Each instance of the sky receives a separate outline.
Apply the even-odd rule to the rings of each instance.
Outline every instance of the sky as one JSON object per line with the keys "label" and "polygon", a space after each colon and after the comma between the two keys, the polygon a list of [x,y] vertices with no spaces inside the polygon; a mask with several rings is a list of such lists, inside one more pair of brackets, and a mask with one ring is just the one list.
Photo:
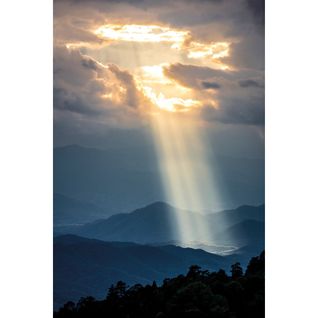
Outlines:
{"label": "sky", "polygon": [[[264,159],[264,1],[250,0],[178,0],[174,1],[136,0],[119,1],[85,0],[54,0],[54,146],[73,144],[104,149],[129,146],[141,149],[153,148],[157,155],[157,164],[161,171],[163,187],[173,196],[172,201],[184,194],[176,193],[186,183],[188,193],[194,193],[196,204],[192,202],[193,208],[204,209],[207,204],[200,206],[200,193],[213,188],[213,198],[218,197],[216,180],[222,173],[218,167],[217,159],[211,161],[211,157],[248,158]],[[177,199],[181,205],[189,206],[189,202]]]}

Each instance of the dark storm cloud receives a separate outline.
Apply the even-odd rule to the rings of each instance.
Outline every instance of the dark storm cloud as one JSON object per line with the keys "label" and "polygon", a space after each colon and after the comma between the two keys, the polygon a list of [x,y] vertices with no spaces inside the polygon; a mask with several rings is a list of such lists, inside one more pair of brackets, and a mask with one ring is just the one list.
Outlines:
{"label": "dark storm cloud", "polygon": [[265,23],[265,0],[246,0],[248,8],[252,13],[257,24],[263,27]]}
{"label": "dark storm cloud", "polygon": [[54,18],[56,22],[54,29],[54,39],[57,43],[78,41],[94,45],[101,45],[108,43],[89,31],[112,19],[133,22],[168,24],[172,27],[189,28],[195,40],[203,41],[228,41],[233,42],[231,48],[231,56],[224,61],[230,65],[238,67],[264,69],[264,35],[258,31],[257,22],[264,6],[257,4],[263,1],[235,0],[218,1],[200,0],[178,0],[174,1],[168,0],[121,1],[85,0],[56,0]]}
{"label": "dark storm cloud", "polygon": [[[84,125],[90,126],[89,121],[98,121],[105,125],[129,127],[139,122],[138,117],[141,115],[137,109],[139,105],[146,105],[147,102],[142,94],[137,89],[132,75],[128,72],[122,70],[117,66],[113,64],[106,66],[100,64],[76,50],[68,50],[62,47],[56,47],[54,53],[54,98],[53,102],[54,108],[58,115],[57,120],[63,119],[64,124],[69,120],[68,125],[72,126],[75,123],[80,121],[81,127]],[[65,113],[63,116],[61,112]]]}
{"label": "dark storm cloud", "polygon": [[214,79],[223,79],[228,77],[229,75],[227,71],[218,70],[208,67],[198,66],[186,64],[176,63],[164,68],[164,75],[174,80],[180,84],[187,87],[201,89],[201,84],[204,86],[199,80]]}
{"label": "dark storm cloud", "polygon": [[[170,3],[171,5],[171,0],[54,0],[55,3],[64,2],[81,3],[85,4],[90,3],[99,3],[97,2],[104,3],[115,3],[113,4],[120,3],[125,3],[138,6],[147,6],[145,7],[152,6],[159,6],[166,5]],[[221,3],[225,0],[185,0],[180,2],[191,3],[196,3],[200,2],[205,3]],[[175,2],[179,2],[181,1],[177,1]]]}
{"label": "dark storm cloud", "polygon": [[236,100],[230,100],[222,103],[222,105],[220,108],[216,108],[209,106],[205,106],[202,110],[201,114],[204,119],[208,121],[215,121],[227,124],[251,125],[262,126],[264,125],[264,120],[265,116],[264,111],[264,101],[261,99],[257,100],[248,101]]}
{"label": "dark storm cloud", "polygon": [[220,89],[221,87],[221,85],[215,82],[202,81],[201,84],[205,89]]}
{"label": "dark storm cloud", "polygon": [[256,81],[254,80],[249,79],[245,80],[240,80],[239,83],[240,86],[245,88],[248,87],[262,87],[262,85]]}
{"label": "dark storm cloud", "polygon": [[180,77],[185,76],[185,75],[190,73],[194,75],[195,76],[205,77],[216,76],[222,76],[226,73],[225,71],[213,69],[209,67],[192,65],[188,64],[177,63],[169,66],[165,68],[165,71],[167,75],[180,75]]}
{"label": "dark storm cloud", "polygon": [[69,52],[66,48],[61,47],[55,48],[54,55],[54,108],[57,109],[87,115],[96,115],[101,113],[103,109],[100,104],[99,100],[99,96],[105,92],[105,88],[102,84],[102,70],[98,68],[96,63],[92,59],[85,57],[85,58],[78,52],[75,51]]}
{"label": "dark storm cloud", "polygon": [[103,112],[100,109],[96,108],[92,108],[87,106],[87,102],[85,101],[79,96],[78,95],[68,91],[65,89],[57,87],[58,88],[54,88],[53,93],[53,102],[54,108],[63,111],[67,111],[90,116],[99,115]]}
{"label": "dark storm cloud", "polygon": [[127,105],[133,108],[137,108],[139,104],[140,100],[140,92],[137,90],[135,82],[133,76],[127,71],[123,71],[119,69],[116,65],[112,64],[108,66],[110,71],[111,71],[116,75],[117,79],[121,81],[126,90],[126,96],[125,101]]}
{"label": "dark storm cloud", "polygon": [[81,63],[83,66],[95,71],[99,70],[98,69],[97,63],[91,59],[82,59]]}
{"label": "dark storm cloud", "polygon": [[[264,94],[263,90],[257,91],[253,94],[247,92],[246,87],[254,87],[260,83],[250,79],[240,79],[240,77],[247,76],[242,72],[232,72],[228,71],[211,69],[212,68],[190,65],[186,65],[178,63],[170,66],[165,69],[165,75],[182,85],[192,89],[200,95],[203,86],[206,88],[213,88],[218,94],[204,95],[206,101],[210,95],[211,102],[202,109],[201,115],[204,120],[219,122],[226,124],[264,125]],[[215,97],[219,103],[218,107],[213,106]],[[241,85],[236,85],[238,81]],[[222,86],[222,90],[217,89]]]}
{"label": "dark storm cloud", "polygon": [[[229,72],[202,66],[189,65],[195,62],[185,58],[182,63],[172,65],[164,70],[166,76],[206,97],[210,95],[219,100],[219,107],[214,109],[212,100],[202,111],[202,117],[207,121],[245,125],[263,125],[264,121],[263,79],[264,61],[264,36],[260,30],[264,24],[264,0],[139,0],[54,0],[54,40],[57,45],[64,45],[68,43],[83,43],[90,47],[107,45],[107,41],[99,39],[92,31],[108,21],[119,21],[125,23],[150,23],[167,25],[191,31],[194,41],[205,43],[216,41],[231,42],[230,55],[221,61],[233,67],[237,72]],[[54,82],[55,89],[54,102],[56,122],[59,138],[65,138],[67,134],[72,134],[73,138],[77,138],[75,132],[80,133],[82,138],[89,135],[91,140],[100,138],[107,126],[118,129],[132,124],[139,129],[141,125],[139,114],[139,106],[147,103],[136,89],[133,76],[128,72],[113,64],[106,71],[94,60],[84,56],[84,51],[81,47],[81,51],[70,55],[55,53],[54,70],[55,75]],[[103,99],[102,96],[116,91],[121,86],[123,91],[118,98],[120,102],[109,99]],[[246,69],[252,74],[244,74]],[[109,63],[106,57],[104,63]]]}

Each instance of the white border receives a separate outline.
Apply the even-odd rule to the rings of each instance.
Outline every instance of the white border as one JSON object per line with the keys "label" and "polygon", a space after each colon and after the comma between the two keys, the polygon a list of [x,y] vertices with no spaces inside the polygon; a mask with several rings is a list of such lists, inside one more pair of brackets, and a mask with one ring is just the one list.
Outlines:
{"label": "white border", "polygon": [[[1,36],[1,91],[0,122],[1,154],[0,175],[1,211],[0,234],[1,253],[0,280],[1,317],[12,318],[29,316],[43,318],[52,316],[52,27],[52,1],[35,0],[21,1],[2,1],[0,10]],[[316,287],[318,282],[316,271],[318,267],[317,250],[317,182],[318,178],[317,125],[317,104],[316,97],[317,87],[317,5],[315,1],[282,1],[266,0],[266,222],[267,275],[266,280],[266,317],[316,317],[318,312]]]}
{"label": "white border", "polygon": [[0,316],[8,318],[25,317],[52,317],[52,288],[52,169],[52,82],[52,1],[36,0],[18,1],[0,1],[0,29],[1,35],[0,64],[1,89],[0,124],[1,152],[0,176],[1,210],[0,233],[1,254],[0,269]]}
{"label": "white border", "polygon": [[317,89],[317,25],[317,1],[282,1],[266,0],[266,317],[318,317],[317,296],[316,288],[318,281],[315,271],[318,267],[317,248],[317,203],[317,167],[318,163],[317,140],[317,103],[316,99]]}

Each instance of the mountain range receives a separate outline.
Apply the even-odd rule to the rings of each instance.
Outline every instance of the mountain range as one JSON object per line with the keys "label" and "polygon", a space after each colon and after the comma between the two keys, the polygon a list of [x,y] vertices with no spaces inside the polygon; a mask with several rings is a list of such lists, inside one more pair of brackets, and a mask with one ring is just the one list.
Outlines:
{"label": "mountain range", "polygon": [[242,206],[236,209],[223,211],[216,213],[204,215],[189,211],[179,210],[163,202],[157,202],[131,212],[113,215],[108,218],[81,225],[64,226],[55,228],[55,235],[68,234],[73,234],[89,238],[107,241],[111,241],[132,242],[142,244],[150,244],[172,242],[175,244],[179,239],[176,230],[177,226],[176,221],[176,215],[185,214],[189,217],[194,217],[209,225],[209,227],[214,241],[209,244],[241,247],[247,245],[255,245],[260,246],[264,244],[264,216],[265,206]]}
{"label": "mountain range", "polygon": [[[159,285],[165,278],[185,273],[190,266],[195,264],[213,271],[221,268],[229,270],[230,265],[238,261],[244,266],[251,257],[259,254],[264,248],[264,205],[258,206],[242,206],[236,209],[223,211],[216,213],[203,215],[188,211],[179,210],[163,202],[156,202],[132,212],[117,214],[88,223],[73,225],[55,226],[54,251],[54,308],[56,309],[69,300],[76,301],[81,297],[90,295],[99,299],[104,298],[110,285],[122,280],[129,284],[150,284],[155,280]],[[213,242],[205,242],[193,241],[186,244],[179,241],[175,231],[176,225],[173,221],[176,213],[199,218],[208,223],[214,236]],[[64,222],[69,215],[76,214],[78,210],[84,221],[86,208],[91,209],[95,216],[104,215],[103,211],[93,205],[87,205],[77,200],[70,200],[58,194],[55,198],[58,202],[59,213],[54,216],[56,223],[64,217]],[[70,210],[63,217],[63,209]],[[70,205],[79,209],[69,209]]]}

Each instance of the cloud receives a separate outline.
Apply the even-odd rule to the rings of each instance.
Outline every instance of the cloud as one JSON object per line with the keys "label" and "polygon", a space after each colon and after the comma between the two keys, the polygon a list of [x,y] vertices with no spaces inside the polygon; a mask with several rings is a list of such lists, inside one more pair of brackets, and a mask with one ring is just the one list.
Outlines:
{"label": "cloud", "polygon": [[79,114],[96,115],[102,113],[103,109],[100,97],[108,92],[107,88],[104,84],[105,78],[108,78],[107,70],[102,69],[99,65],[90,58],[84,57],[77,51],[70,51],[63,47],[57,47],[54,51],[54,108],[67,111],[79,113]]}
{"label": "cloud", "polygon": [[228,76],[229,72],[221,70],[218,70],[207,67],[179,63],[175,63],[168,66],[164,67],[164,75],[171,79],[172,79],[182,85],[187,87],[201,89],[201,80],[213,79],[217,80],[218,79],[224,79]]}
{"label": "cloud", "polygon": [[202,108],[201,113],[202,118],[207,121],[213,122],[220,122],[226,124],[253,125],[258,126],[263,126],[265,113],[264,106],[264,100],[260,99],[246,101],[232,99],[222,102],[222,106],[219,108],[215,108],[210,106],[206,106]]}
{"label": "cloud", "polygon": [[59,87],[55,87],[53,91],[54,96],[53,100],[54,108],[63,111],[67,111],[76,113],[84,115],[99,115],[103,112],[100,110],[101,109],[88,107],[87,104],[86,100],[82,98],[82,97],[75,93]]}
{"label": "cloud", "polygon": [[113,64],[103,65],[89,57],[81,54],[78,50],[69,50],[64,47],[56,47],[54,51],[54,107],[55,111],[60,112],[77,114],[77,116],[72,115],[72,120],[96,120],[102,123],[114,125],[129,125],[137,121],[140,116],[139,107],[145,107],[149,102],[137,88],[133,77],[129,72],[122,70],[117,66]]}
{"label": "cloud", "polygon": [[110,65],[109,66],[109,70],[115,75],[122,85],[121,87],[124,87],[125,91],[125,96],[121,103],[123,103],[130,107],[134,108],[138,108],[143,100],[143,103],[145,100],[140,92],[140,91],[137,90],[135,82],[133,77],[128,71],[124,71],[120,70],[118,66],[112,64]]}
{"label": "cloud", "polygon": [[248,87],[262,87],[262,85],[256,81],[254,80],[249,79],[245,80],[240,80],[239,83],[240,86],[245,88]]}
{"label": "cloud", "polygon": [[[92,32],[105,23],[123,23],[130,24],[135,23],[165,25],[170,27],[190,30],[193,38],[194,43],[231,43],[231,56],[221,60],[227,64],[247,68],[253,67],[263,68],[264,52],[264,36],[258,30],[259,19],[262,15],[263,9],[262,0],[229,0],[225,1],[201,0],[177,0],[172,2],[167,0],[160,1],[156,0],[126,0],[114,1],[94,0],[90,1],[84,0],[65,0],[61,1],[55,0],[54,15],[54,39],[58,44],[65,43],[71,43],[85,47],[102,47],[112,42],[106,40]],[[189,62],[184,59],[184,63]]]}
{"label": "cloud", "polygon": [[[252,72],[235,72],[211,69],[211,68],[177,63],[166,67],[164,72],[166,76],[182,85],[192,89],[197,99],[201,100],[204,106],[200,111],[201,117],[205,120],[219,122],[226,124],[264,125],[264,94],[263,90],[256,90],[253,93],[246,90],[246,87],[260,87],[260,84],[256,81],[246,78]],[[208,90],[202,94],[202,86]],[[209,91],[208,88],[214,88]],[[236,85],[239,81],[240,85]],[[222,90],[218,89],[222,87]]]}
{"label": "cloud", "polygon": [[96,71],[98,71],[98,67],[96,62],[90,58],[86,58],[81,60],[81,64],[85,67],[87,67],[89,69]]}
{"label": "cloud", "polygon": [[262,28],[264,28],[265,20],[265,0],[246,0],[248,9],[252,12],[254,19],[257,25],[258,25]]}
{"label": "cloud", "polygon": [[[170,84],[151,84],[158,96],[163,87],[166,98],[174,97],[173,93],[179,89],[175,82],[188,89],[178,91],[183,98],[199,101],[201,106],[194,110],[207,122],[243,125],[264,125],[264,37],[261,31],[264,24],[264,0],[178,0],[174,1],[142,0],[54,0],[54,108],[55,124],[59,132],[59,138],[76,132],[82,135],[98,134],[108,127],[119,129],[134,127],[138,129],[147,122],[145,114],[153,106],[141,91],[135,70],[143,66],[156,66],[166,63],[163,73],[170,80]],[[179,50],[170,51],[172,41],[161,46],[157,43],[121,42],[100,37],[93,31],[106,24],[152,24],[190,32],[192,38]],[[222,65],[217,65],[210,56],[210,48],[218,54],[217,47],[211,47],[217,43],[229,43],[229,55],[218,60],[230,66],[236,71],[227,71],[216,69]],[[67,45],[74,49],[66,50]]]}
{"label": "cloud", "polygon": [[205,89],[220,89],[221,87],[221,85],[215,82],[202,81],[201,84]]}

